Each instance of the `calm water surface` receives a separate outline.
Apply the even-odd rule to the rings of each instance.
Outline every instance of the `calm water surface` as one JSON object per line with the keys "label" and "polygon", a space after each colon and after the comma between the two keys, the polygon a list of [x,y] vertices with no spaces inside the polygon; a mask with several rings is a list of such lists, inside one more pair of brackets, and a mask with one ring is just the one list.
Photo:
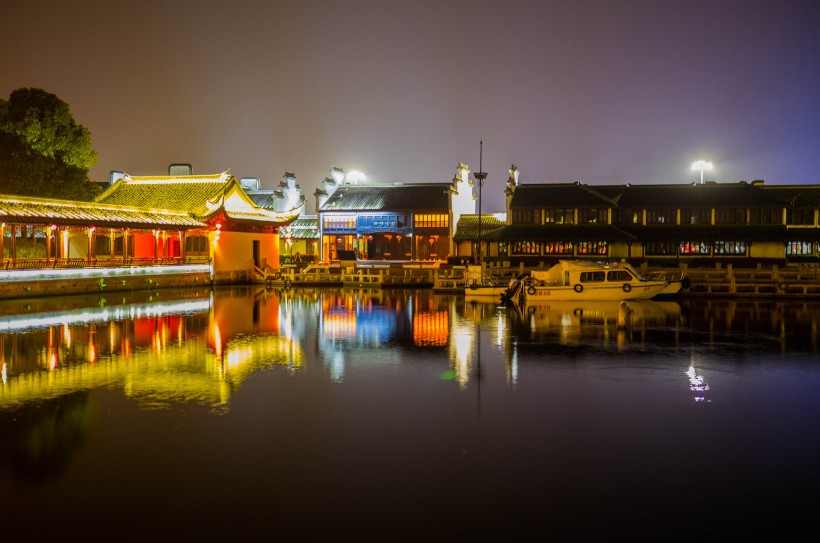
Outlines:
{"label": "calm water surface", "polygon": [[505,306],[412,290],[383,291],[303,290],[285,292],[242,289],[164,291],[0,303],[0,505],[3,540],[270,540],[287,537],[392,541],[476,537],[569,541],[606,540],[700,541],[763,535],[797,541],[815,534],[820,495],[820,304],[799,302],[692,300],[630,303],[630,326],[619,330],[617,304]]}

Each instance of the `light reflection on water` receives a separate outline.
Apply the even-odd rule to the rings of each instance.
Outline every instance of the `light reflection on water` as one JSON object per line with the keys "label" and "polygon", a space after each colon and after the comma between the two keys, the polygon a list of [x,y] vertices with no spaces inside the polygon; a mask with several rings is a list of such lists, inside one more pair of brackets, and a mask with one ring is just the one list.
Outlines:
{"label": "light reflection on water", "polygon": [[[130,528],[124,539],[156,537],[157,524],[199,540],[246,536],[259,539],[275,524],[278,535],[365,535],[367,539],[444,536],[529,534],[533,528],[561,538],[642,537],[691,539],[708,525],[710,534],[800,533],[818,504],[820,429],[819,303],[693,299],[679,302],[630,302],[628,326],[620,326],[617,303],[499,306],[416,290],[305,290],[281,292],[250,288],[133,293],[117,301],[83,297],[0,303],[0,446],[0,508],[18,520],[10,535],[52,537],[72,528],[96,535],[122,534],[122,523],[136,515],[153,520]],[[96,522],[89,524],[83,503],[94,502]],[[205,513],[224,497],[219,502],[219,521]],[[54,523],[37,522],[44,508]]]}

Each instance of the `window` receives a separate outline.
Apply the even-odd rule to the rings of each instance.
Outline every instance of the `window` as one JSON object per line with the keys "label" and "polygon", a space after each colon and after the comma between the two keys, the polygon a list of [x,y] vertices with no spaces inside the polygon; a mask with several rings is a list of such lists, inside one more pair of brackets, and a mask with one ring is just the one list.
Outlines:
{"label": "window", "polygon": [[[323,225],[324,229],[343,230],[356,230],[356,215],[325,215],[323,218]],[[375,220],[374,225],[375,227]]]}
{"label": "window", "polygon": [[574,224],[574,210],[570,209],[548,209],[544,211],[544,224]]}
{"label": "window", "polygon": [[746,242],[742,241],[715,241],[714,250],[715,255],[746,255]]}
{"label": "window", "polygon": [[579,224],[607,224],[607,209],[596,209],[579,209]]}
{"label": "window", "polygon": [[695,209],[685,209],[681,210],[681,224],[685,224],[692,225],[697,224],[706,225],[711,224],[711,210],[707,208],[697,208]]}
{"label": "window", "polygon": [[687,242],[681,242],[680,247],[680,253],[683,255],[711,255],[711,242],[695,242],[689,241]]}
{"label": "window", "polygon": [[736,208],[734,209],[715,209],[715,224],[745,224],[745,209]]}
{"label": "window", "polygon": [[185,247],[186,253],[190,254],[195,253],[208,253],[208,237],[201,235],[194,235],[192,236],[187,236],[185,240]]}
{"label": "window", "polygon": [[631,274],[625,270],[612,270],[607,272],[607,281],[614,282],[628,282],[634,280]]}
{"label": "window", "polygon": [[633,224],[642,224],[642,212],[638,209],[617,209],[614,214],[614,220],[616,224],[622,224],[626,225]]}
{"label": "window", "polygon": [[605,279],[605,271],[594,271],[592,272],[581,272],[580,277],[580,283],[599,282],[603,282]]}
{"label": "window", "polygon": [[579,242],[577,246],[579,255],[606,255],[607,253],[608,246],[607,242],[597,241],[593,242]]}
{"label": "window", "polygon": [[811,242],[791,241],[786,244],[786,254],[791,256],[798,255],[814,255],[818,253],[814,248],[814,244]]}
{"label": "window", "polygon": [[571,255],[573,254],[573,246],[572,242],[545,242],[543,245],[544,254]]}
{"label": "window", "polygon": [[667,209],[665,210],[648,210],[646,214],[646,220],[647,224],[676,224],[676,211],[672,209]]}
{"label": "window", "polygon": [[99,235],[94,237],[94,254],[99,256],[106,255],[111,255],[111,238],[107,235]]}
{"label": "window", "polygon": [[809,208],[807,209],[794,209],[788,211],[787,223],[791,225],[814,225],[814,216],[815,214],[814,209]]}
{"label": "window", "polygon": [[512,243],[512,255],[540,255],[540,245],[538,242],[528,241],[517,241]]}
{"label": "window", "polygon": [[677,244],[672,241],[650,241],[645,244],[645,253],[648,255],[676,255],[677,251]]}
{"label": "window", "polygon": [[449,226],[449,214],[415,214],[415,227],[422,228],[445,228]]}
{"label": "window", "polygon": [[540,210],[526,209],[517,209],[512,211],[512,224],[536,224],[539,222],[540,214]]}
{"label": "window", "polygon": [[751,209],[750,214],[749,223],[758,225],[777,224],[782,224],[782,208],[759,208],[757,209]]}

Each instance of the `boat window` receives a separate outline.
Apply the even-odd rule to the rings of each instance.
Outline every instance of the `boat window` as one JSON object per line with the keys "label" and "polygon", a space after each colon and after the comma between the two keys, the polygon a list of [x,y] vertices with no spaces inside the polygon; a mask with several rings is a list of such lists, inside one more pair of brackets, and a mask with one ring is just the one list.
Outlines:
{"label": "boat window", "polygon": [[599,282],[603,282],[605,279],[605,272],[601,271],[596,271],[592,272],[582,272],[580,275],[580,283]]}
{"label": "boat window", "polygon": [[632,281],[633,278],[631,274],[625,270],[612,270],[607,273],[607,280],[611,282],[617,282]]}

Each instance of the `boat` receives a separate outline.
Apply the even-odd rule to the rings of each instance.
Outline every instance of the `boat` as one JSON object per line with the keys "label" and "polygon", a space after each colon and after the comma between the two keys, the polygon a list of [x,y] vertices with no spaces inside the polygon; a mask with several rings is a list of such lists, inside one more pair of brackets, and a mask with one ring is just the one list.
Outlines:
{"label": "boat", "polygon": [[465,276],[464,294],[467,299],[481,299],[494,300],[502,302],[511,301],[519,292],[526,274],[522,274],[513,278],[506,284],[489,275],[482,273],[482,266],[468,266]]}
{"label": "boat", "polygon": [[652,298],[656,300],[669,299],[673,298],[682,290],[688,289],[691,283],[690,279],[686,277],[684,271],[657,271],[647,274],[644,278],[651,281],[667,281],[667,287]]}
{"label": "boat", "polygon": [[649,280],[644,278],[626,262],[614,263],[606,263],[578,260],[561,260],[546,271],[533,270],[528,277],[523,280],[520,295],[528,301],[573,300],[623,300],[650,299],[659,294],[669,285],[666,280]]}
{"label": "boat", "polygon": [[482,267],[478,265],[471,265],[466,269],[463,290],[466,298],[481,298],[499,300],[502,294],[504,294],[509,286],[501,282],[492,276],[484,273]]}

